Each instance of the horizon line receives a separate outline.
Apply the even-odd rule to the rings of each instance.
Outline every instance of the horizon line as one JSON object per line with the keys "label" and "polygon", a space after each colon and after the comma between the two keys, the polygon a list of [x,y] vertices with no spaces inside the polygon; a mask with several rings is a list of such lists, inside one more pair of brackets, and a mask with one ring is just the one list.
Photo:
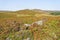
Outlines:
{"label": "horizon line", "polygon": [[[33,9],[21,9],[13,10],[5,9],[1,9],[0,11],[14,11],[25,10],[35,10]],[[37,10],[41,10],[52,11],[60,11],[60,10],[56,10],[48,9],[35,9]]]}

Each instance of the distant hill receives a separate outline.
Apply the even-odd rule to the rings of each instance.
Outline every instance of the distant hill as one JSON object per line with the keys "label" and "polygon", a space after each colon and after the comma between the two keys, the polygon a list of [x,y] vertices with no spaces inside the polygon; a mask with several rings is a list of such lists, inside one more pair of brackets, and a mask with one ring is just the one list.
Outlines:
{"label": "distant hill", "polygon": [[30,9],[32,10],[28,9],[24,9],[26,10],[22,10],[16,11],[16,13],[23,14],[48,14],[48,13],[42,10],[36,9]]}
{"label": "distant hill", "polygon": [[36,9],[25,9],[23,10],[12,11],[1,11],[0,9],[0,13],[10,13],[21,14],[28,14],[32,15],[39,14],[47,14],[56,15],[60,15],[60,11],[52,10],[54,11],[50,10],[46,10]]}
{"label": "distant hill", "polygon": [[51,14],[52,15],[60,15],[60,11],[58,10],[44,10],[47,12]]}

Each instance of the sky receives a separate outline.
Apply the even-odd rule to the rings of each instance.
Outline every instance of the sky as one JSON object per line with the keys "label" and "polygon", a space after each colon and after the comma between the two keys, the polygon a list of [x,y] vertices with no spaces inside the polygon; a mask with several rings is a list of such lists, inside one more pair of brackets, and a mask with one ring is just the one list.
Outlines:
{"label": "sky", "polygon": [[0,0],[0,10],[14,10],[12,11],[16,10],[29,9],[36,9],[49,10],[60,10],[60,0]]}

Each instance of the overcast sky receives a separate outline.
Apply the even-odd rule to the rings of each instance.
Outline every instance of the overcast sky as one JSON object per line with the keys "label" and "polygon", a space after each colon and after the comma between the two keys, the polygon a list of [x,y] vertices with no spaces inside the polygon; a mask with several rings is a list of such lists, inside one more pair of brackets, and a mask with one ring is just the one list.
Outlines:
{"label": "overcast sky", "polygon": [[50,10],[60,10],[60,0],[0,0],[0,10],[15,10],[28,9],[37,9]]}

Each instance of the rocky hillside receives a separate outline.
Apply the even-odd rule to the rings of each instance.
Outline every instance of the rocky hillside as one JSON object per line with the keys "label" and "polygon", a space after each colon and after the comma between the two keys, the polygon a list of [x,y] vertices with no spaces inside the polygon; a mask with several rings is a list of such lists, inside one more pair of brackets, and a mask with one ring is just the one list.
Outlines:
{"label": "rocky hillside", "polygon": [[60,40],[60,16],[56,15],[58,16],[52,15],[51,15],[47,12],[40,10],[41,11],[34,9],[35,10],[31,10],[25,9],[27,10],[22,10],[11,12],[0,12],[0,40]]}

